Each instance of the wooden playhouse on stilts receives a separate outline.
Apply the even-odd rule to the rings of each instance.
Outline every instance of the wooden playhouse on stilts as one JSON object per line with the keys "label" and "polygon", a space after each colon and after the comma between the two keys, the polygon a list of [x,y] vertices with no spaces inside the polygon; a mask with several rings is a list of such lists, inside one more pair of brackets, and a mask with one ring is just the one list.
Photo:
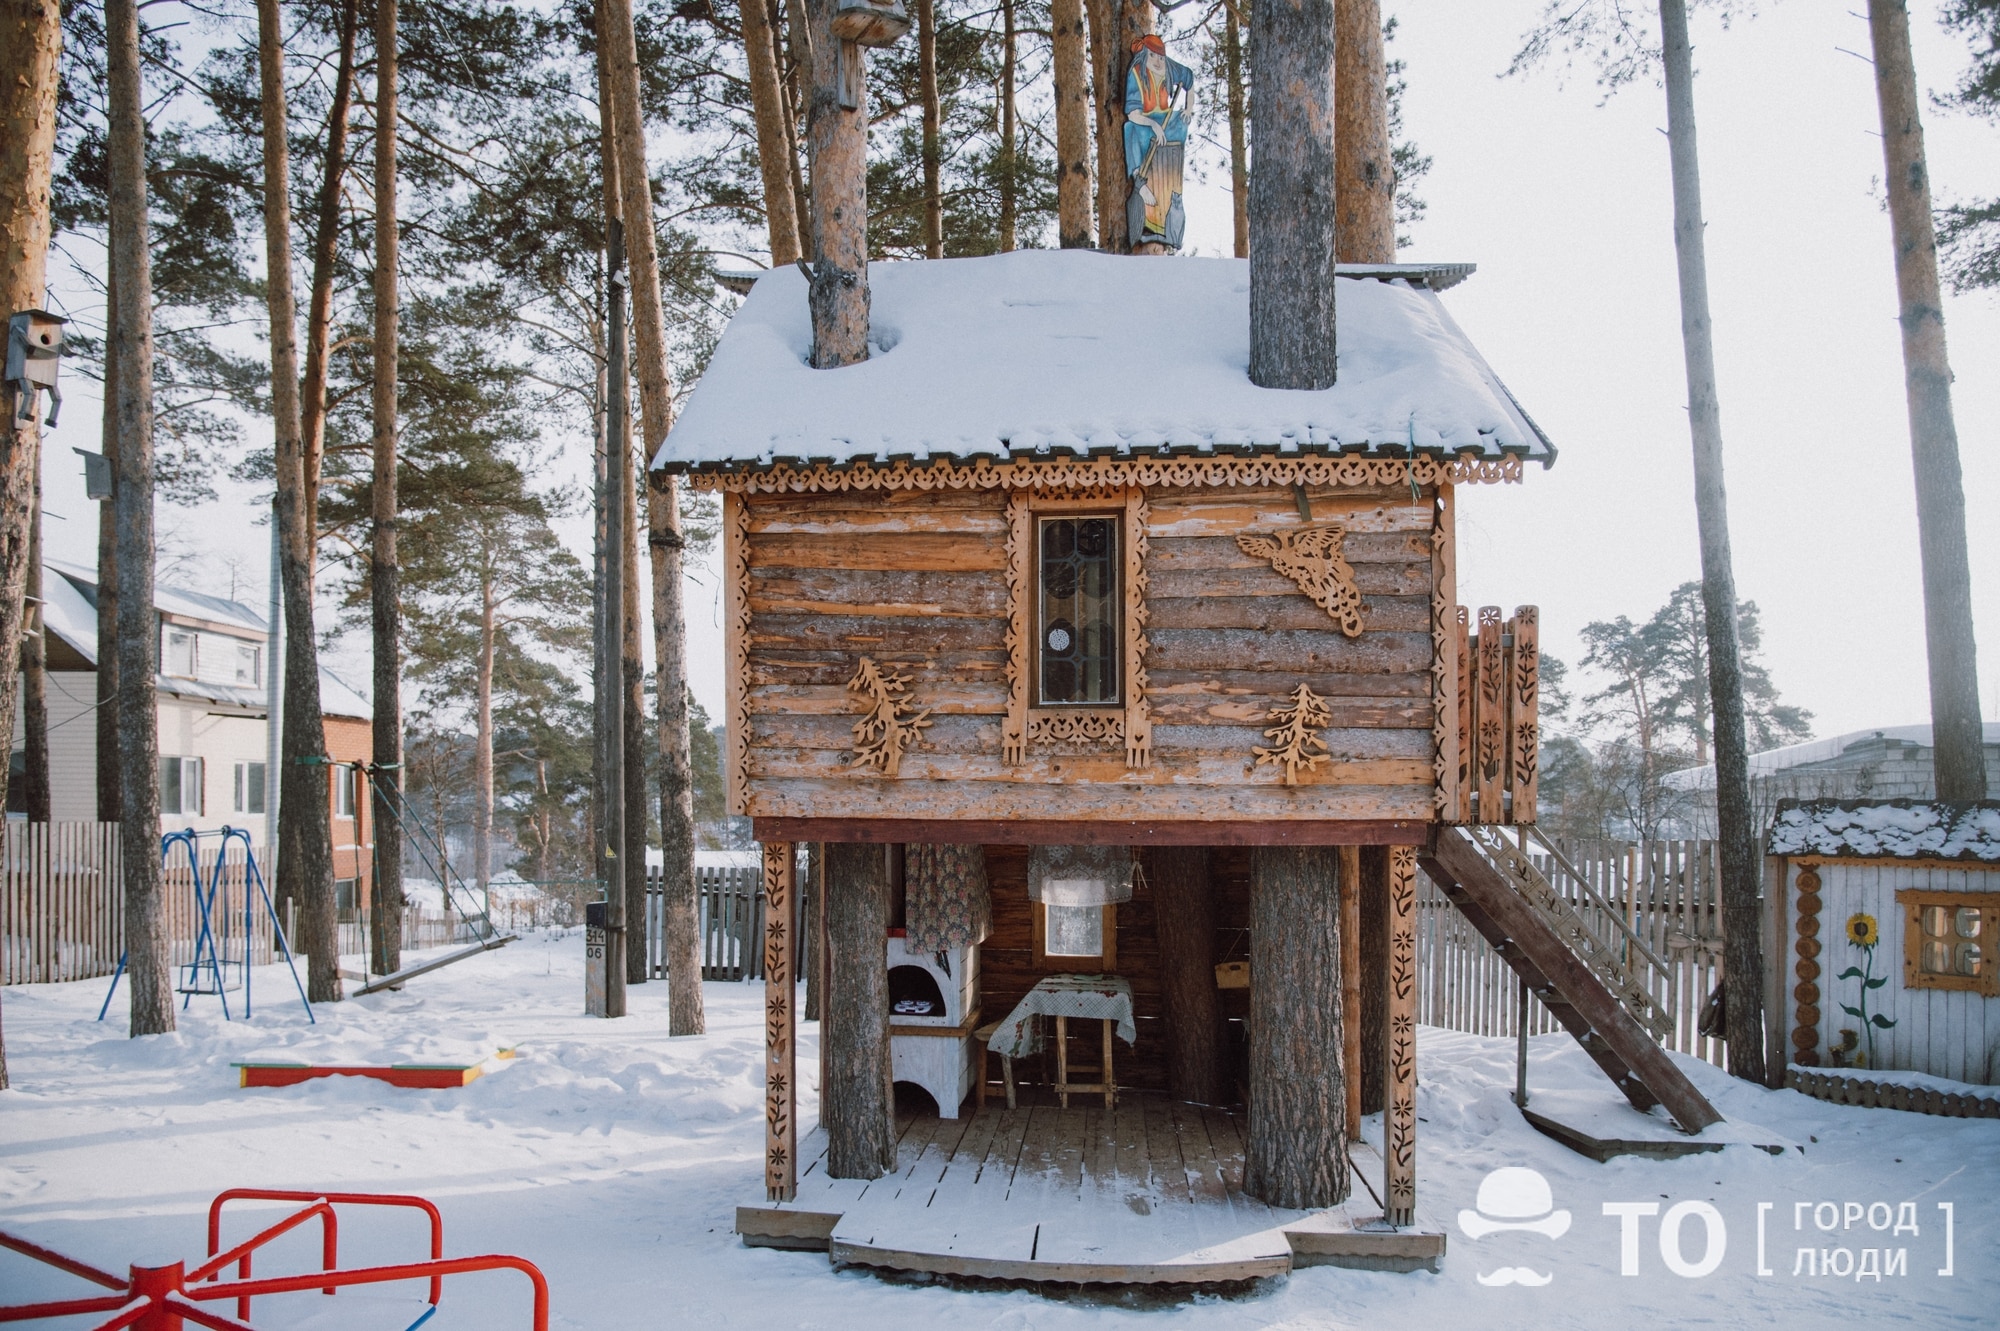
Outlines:
{"label": "wooden playhouse on stilts", "polygon": [[[1338,386],[1316,393],[1260,390],[1246,379],[1248,269],[1242,261],[1047,252],[870,267],[872,356],[837,370],[812,369],[806,281],[789,269],[759,279],[654,465],[722,496],[729,807],[751,819],[765,853],[768,1098],[765,1179],[736,1217],[746,1243],[827,1250],[835,1262],[966,1276],[1090,1282],[1207,1282],[1255,1279],[1311,1262],[1405,1270],[1437,1267],[1446,1237],[1422,1206],[1416,1178],[1414,875],[1429,871],[1640,1107],[1662,1103],[1690,1131],[1715,1119],[1629,1007],[1614,952],[1566,917],[1505,824],[1533,822],[1536,758],[1536,611],[1460,608],[1454,523],[1460,503],[1553,461],[1553,450],[1447,314],[1438,293],[1470,269],[1392,265],[1341,270]],[[797,1059],[800,957],[825,967],[818,1062]],[[799,843],[819,843],[823,881],[802,914]],[[818,1087],[818,1119],[800,1117],[801,1085]]]}

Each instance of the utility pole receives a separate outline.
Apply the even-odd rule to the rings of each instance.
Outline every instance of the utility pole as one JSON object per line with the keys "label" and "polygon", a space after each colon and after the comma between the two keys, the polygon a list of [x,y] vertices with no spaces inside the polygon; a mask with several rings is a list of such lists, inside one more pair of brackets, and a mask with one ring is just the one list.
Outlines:
{"label": "utility pole", "polygon": [[631,452],[625,426],[630,417],[626,311],[625,250],[622,221],[613,218],[607,228],[607,277],[608,357],[605,453],[597,494],[599,540],[595,563],[597,625],[594,632],[595,748],[600,800],[596,853],[598,878],[603,892],[604,968],[603,1016],[620,1017],[626,1012],[625,805],[625,707],[622,660],[623,646],[626,498],[632,487]]}

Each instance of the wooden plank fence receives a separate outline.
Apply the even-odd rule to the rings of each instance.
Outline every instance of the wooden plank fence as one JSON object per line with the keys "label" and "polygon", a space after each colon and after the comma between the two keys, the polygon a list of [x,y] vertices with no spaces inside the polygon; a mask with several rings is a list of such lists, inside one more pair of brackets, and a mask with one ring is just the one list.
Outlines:
{"label": "wooden plank fence", "polygon": [[[1673,1019],[1674,1032],[1666,1047],[1723,1065],[1724,1042],[1698,1034],[1699,1015],[1706,998],[1720,982],[1722,937],[1716,843],[1709,841],[1656,841],[1640,843],[1607,842],[1557,846],[1604,903],[1593,901],[1549,856],[1531,843],[1529,853],[1543,873],[1601,937],[1621,936],[1605,915],[1612,910],[1669,966],[1663,975],[1642,962],[1635,969]],[[1420,876],[1418,902],[1419,1022],[1477,1034],[1511,1037],[1517,1033],[1518,992],[1512,971],[1427,877]],[[1560,1029],[1540,1003],[1530,997],[1529,1034],[1545,1034]]]}
{"label": "wooden plank fence", "polygon": [[[703,980],[761,981],[763,977],[763,937],[765,905],[761,869],[751,866],[708,866],[696,868],[696,890]],[[665,976],[664,906],[663,876],[658,868],[648,867],[645,935],[649,973],[657,979]]]}
{"label": "wooden plank fence", "polygon": [[[27,823],[5,823],[0,876],[0,984],[49,983],[111,975],[123,950],[123,889],[117,823],[82,822]],[[192,962],[199,932],[199,913],[185,852],[177,847],[163,867],[163,902],[170,963],[179,967]],[[228,849],[210,923],[224,961],[239,962],[244,958],[245,851],[239,841]],[[412,909],[405,917],[405,947],[439,946],[455,940],[456,920]],[[253,913],[248,953],[253,965],[273,960],[272,928],[259,900]],[[341,952],[361,953],[366,939],[366,916],[341,925]],[[200,871],[205,884],[213,870],[217,843],[208,837],[198,842]],[[269,865],[261,847],[256,854],[261,868]]]}

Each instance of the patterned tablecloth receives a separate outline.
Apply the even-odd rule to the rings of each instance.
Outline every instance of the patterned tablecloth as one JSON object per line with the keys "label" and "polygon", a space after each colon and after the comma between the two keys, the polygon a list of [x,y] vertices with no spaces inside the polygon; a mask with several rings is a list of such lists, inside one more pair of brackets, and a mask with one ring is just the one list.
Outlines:
{"label": "patterned tablecloth", "polygon": [[1042,1049],[1042,1023],[1035,1019],[1042,1015],[1115,1021],[1119,1036],[1130,1046],[1136,1039],[1131,986],[1125,979],[1112,975],[1056,974],[1041,979],[1003,1021],[988,1042],[989,1048],[1004,1057],[1019,1058]]}

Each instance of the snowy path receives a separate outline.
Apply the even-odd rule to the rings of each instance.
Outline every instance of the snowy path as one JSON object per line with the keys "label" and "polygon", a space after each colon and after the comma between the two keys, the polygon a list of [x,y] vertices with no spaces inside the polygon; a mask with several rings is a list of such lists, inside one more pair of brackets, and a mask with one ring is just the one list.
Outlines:
{"label": "snowy path", "polygon": [[[224,1187],[244,1185],[420,1192],[443,1207],[447,1253],[510,1252],[535,1260],[549,1276],[558,1328],[682,1326],[867,1327],[1150,1325],[1294,1329],[1359,1326],[1594,1328],[1621,1324],[1803,1327],[1854,1323],[1992,1327],[2000,1301],[2000,1120],[1956,1120],[1838,1106],[1743,1086],[1700,1063],[1682,1063],[1727,1116],[1751,1120],[1807,1147],[1777,1159],[1744,1147],[1682,1161],[1589,1163],[1529,1129],[1511,1105],[1512,1043],[1425,1029],[1420,1040],[1419,1193],[1443,1220],[1472,1205],[1485,1172],[1509,1164],[1540,1170],[1573,1220],[1562,1239],[1507,1232],[1475,1242],[1454,1228],[1443,1275],[1391,1275],[1312,1268],[1250,1296],[1167,1304],[890,1284],[860,1272],[832,1273],[820,1255],[744,1249],[731,1231],[734,1206],[761,1192],[761,985],[707,985],[708,1036],[669,1040],[661,983],[632,989],[632,1016],[615,1024],[581,1018],[581,937],[536,937],[412,982],[406,990],[321,1008],[319,1027],[268,997],[254,1025],[223,1024],[212,1000],[199,1001],[175,1035],[128,1041],[119,1018],[94,1023],[104,981],[7,989],[3,1014],[14,1090],[0,1096],[0,1226],[110,1269],[198,1254],[207,1199]],[[516,1044],[518,1061],[457,1091],[405,1091],[352,1078],[273,1090],[239,1090],[231,1063],[264,1056],[365,1061],[457,1061]],[[1658,1216],[1639,1219],[1638,1275],[1620,1276],[1620,1221],[1604,1203],[1711,1203],[1726,1225],[1726,1252],[1708,1276],[1672,1275],[1661,1259]],[[526,1326],[520,1283],[496,1275],[451,1282],[434,1328]],[[338,1319],[316,1294],[257,1309],[260,1326],[403,1326],[399,1306],[342,1302]],[[1530,1084],[1548,1090],[1609,1088],[1566,1036],[1535,1041]],[[1907,1249],[1907,1273],[1877,1280],[1792,1274],[1800,1247],[1863,1263],[1862,1249]],[[413,1254],[417,1231],[406,1222],[350,1223],[341,1235],[348,1260],[383,1261]],[[74,1284],[0,1252],[0,1300],[63,1296]],[[1867,1207],[1912,1202],[1920,1233],[1871,1230]],[[1478,1274],[1520,1264],[1555,1277],[1542,1288],[1481,1286]],[[1687,1262],[1703,1257],[1705,1224],[1692,1215],[1679,1228]],[[1944,1211],[1952,1205],[1954,1274],[1944,1278]],[[1834,1231],[1815,1228],[1813,1203],[1837,1204]],[[1767,1278],[1756,1275],[1759,1203],[1765,1220]],[[814,1067],[816,1033],[807,1026],[800,1067]],[[806,1079],[804,1118],[816,1111]]]}

